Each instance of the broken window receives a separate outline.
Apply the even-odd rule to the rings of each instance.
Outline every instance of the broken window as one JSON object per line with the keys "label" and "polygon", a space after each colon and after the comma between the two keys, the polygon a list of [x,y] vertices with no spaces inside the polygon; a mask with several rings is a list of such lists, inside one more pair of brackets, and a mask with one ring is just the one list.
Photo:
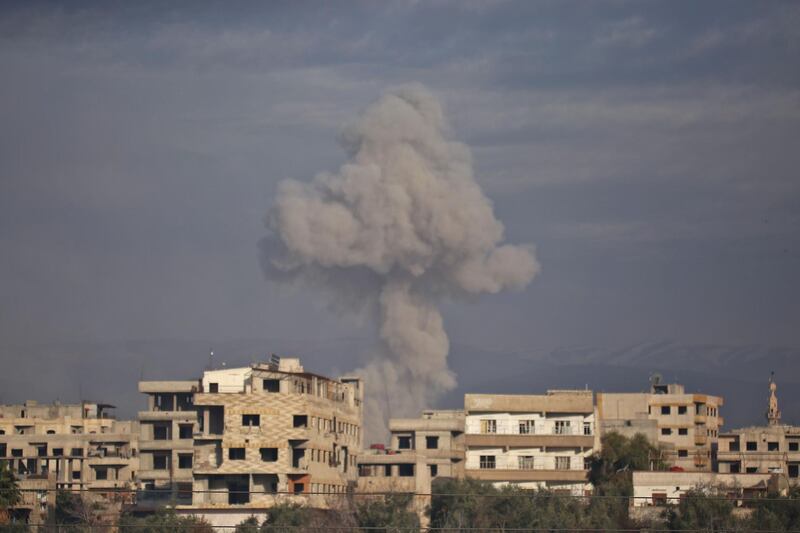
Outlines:
{"label": "broken window", "polygon": [[193,436],[193,424],[179,424],[179,439],[191,439]]}
{"label": "broken window", "polygon": [[274,462],[278,460],[278,448],[260,448],[261,460],[265,462]]}
{"label": "broken window", "polygon": [[188,454],[178,454],[178,469],[191,469],[193,461],[193,454],[186,453]]}
{"label": "broken window", "polygon": [[262,386],[263,390],[267,392],[274,393],[280,392],[280,380],[276,379],[263,379]]}
{"label": "broken window", "polygon": [[479,458],[479,467],[482,469],[495,469],[496,465],[496,456],[492,455],[481,455]]}
{"label": "broken window", "polygon": [[293,415],[293,427],[298,428],[306,428],[308,425],[308,415]]}
{"label": "broken window", "polygon": [[398,464],[398,475],[401,477],[414,477],[414,464]]}
{"label": "broken window", "polygon": [[438,449],[439,445],[439,437],[437,436],[426,436],[426,449]]}
{"label": "broken window", "polygon": [[260,426],[260,415],[256,414],[242,414],[242,426],[249,427],[255,427]]}
{"label": "broken window", "polygon": [[236,448],[229,448],[228,459],[231,460],[245,460],[245,448],[241,447]]}

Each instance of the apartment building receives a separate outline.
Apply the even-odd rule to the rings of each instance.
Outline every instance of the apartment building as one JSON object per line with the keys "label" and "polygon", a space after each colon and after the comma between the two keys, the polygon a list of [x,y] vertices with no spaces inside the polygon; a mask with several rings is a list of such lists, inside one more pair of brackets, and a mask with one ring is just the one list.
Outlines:
{"label": "apartment building", "polygon": [[[298,359],[274,358],[271,362],[244,367],[206,371],[198,381],[174,382],[142,382],[139,389],[151,396],[149,412],[139,414],[143,426],[151,425],[154,443],[146,442],[142,451],[142,479],[149,488],[158,489],[159,482],[171,489],[177,504],[200,510],[233,506],[269,507],[282,495],[301,495],[314,505],[325,506],[328,495],[344,493],[357,479],[356,456],[362,445],[362,416],[363,386],[359,378],[332,379],[305,371]],[[159,408],[159,396],[165,403]]]}
{"label": "apartment building", "polygon": [[686,393],[683,384],[662,384],[658,376],[651,381],[650,393],[597,393],[597,410],[601,434],[615,431],[629,436],[642,432],[653,444],[662,448],[665,460],[672,465],[688,471],[712,471],[712,452],[715,448],[723,420],[718,411],[723,404],[723,398],[706,394]]}
{"label": "apartment building", "polygon": [[512,483],[524,488],[553,490],[580,495],[591,488],[587,481],[588,459],[599,444],[597,435],[593,393],[587,390],[553,390],[541,395],[510,395],[466,394],[465,399],[465,476],[502,484]]}
{"label": "apartment building", "polygon": [[194,394],[200,390],[200,380],[180,381],[139,381],[139,391],[147,395],[147,410],[138,413],[140,433],[139,439],[140,459],[139,484],[143,490],[139,497],[139,505],[150,503],[157,505],[167,502],[191,504],[192,496],[194,453],[194,435],[200,432],[199,420],[194,403]]}
{"label": "apartment building", "polygon": [[757,426],[738,429],[720,435],[717,452],[717,470],[722,473],[777,474],[789,484],[795,485],[800,484],[800,427],[782,424],[776,393],[778,385],[771,379],[769,385],[770,392],[766,426]]}
{"label": "apartment building", "polygon": [[631,507],[635,508],[652,507],[659,507],[678,504],[687,492],[700,488],[717,491],[735,502],[765,496],[775,487],[775,477],[769,474],[742,474],[738,473],[651,471],[636,471],[632,473],[633,497],[631,501]]}
{"label": "apartment building", "polygon": [[0,460],[5,460],[20,479],[54,476],[58,488],[95,491],[132,487],[138,468],[138,428],[135,422],[117,421],[111,413],[114,406],[88,402],[70,405],[57,403],[41,405],[30,400],[20,405],[0,405]]}

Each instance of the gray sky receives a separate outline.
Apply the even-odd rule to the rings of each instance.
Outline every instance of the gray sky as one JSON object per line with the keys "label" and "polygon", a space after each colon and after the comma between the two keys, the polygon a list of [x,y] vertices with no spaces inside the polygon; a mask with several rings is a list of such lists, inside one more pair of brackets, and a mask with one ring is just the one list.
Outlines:
{"label": "gray sky", "polygon": [[331,338],[371,336],[367,323],[329,312],[321,294],[266,284],[259,269],[257,243],[264,234],[263,218],[281,178],[309,179],[319,171],[335,170],[346,158],[336,139],[341,126],[392,85],[420,81],[442,98],[454,137],[471,147],[477,176],[511,242],[534,243],[543,269],[526,291],[448,303],[443,312],[452,342],[488,350],[548,351],[564,345],[604,347],[666,339],[677,343],[800,347],[800,4],[795,2],[455,1],[449,2],[205,2],[3,3],[0,11],[0,337],[10,343],[146,339]]}

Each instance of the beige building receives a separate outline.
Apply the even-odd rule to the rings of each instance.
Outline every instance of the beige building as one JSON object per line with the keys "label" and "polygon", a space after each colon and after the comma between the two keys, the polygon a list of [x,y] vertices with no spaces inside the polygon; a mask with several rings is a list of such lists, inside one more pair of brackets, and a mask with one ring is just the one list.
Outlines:
{"label": "beige building", "polygon": [[767,414],[768,425],[764,426],[742,428],[720,435],[717,453],[717,470],[722,473],[753,473],[778,475],[792,485],[800,484],[800,427],[781,424],[781,418],[776,395],[777,385],[770,380],[770,391],[769,408]]}
{"label": "beige building", "polygon": [[[249,367],[206,371],[198,382],[142,382],[139,389],[151,395],[151,410],[140,415],[142,426],[151,425],[155,441],[163,442],[163,450],[145,441],[143,428],[142,479],[147,488],[159,489],[159,482],[178,494],[177,504],[203,511],[235,506],[265,508],[288,495],[296,495],[322,507],[336,494],[343,494],[357,479],[356,456],[362,445],[362,414],[363,386],[359,378],[332,379],[306,372],[297,359],[276,359],[269,364],[256,364]],[[155,395],[174,395],[165,400],[166,409],[159,408]],[[153,470],[148,469],[152,452]]]}
{"label": "beige building", "polygon": [[734,500],[739,499],[749,499],[764,495],[773,488],[774,476],[767,474],[738,474],[707,472],[678,472],[634,471],[633,476],[633,490],[634,496],[631,502],[631,507],[639,507],[662,506],[669,504],[677,504],[687,492],[694,489],[709,490],[724,494]]}
{"label": "beige building", "polygon": [[596,428],[595,410],[592,390],[562,391],[554,390],[542,395],[506,395],[466,394],[465,399],[465,445],[466,449],[465,476],[502,484],[512,483],[525,488],[546,488],[580,495],[590,489],[587,478],[587,461],[599,444]]}
{"label": "beige building", "polygon": [[21,405],[0,405],[0,459],[6,460],[17,476],[21,478],[54,475],[58,488],[97,490],[125,488],[133,487],[138,465],[138,425],[134,422],[117,420],[108,412],[114,406],[85,402],[79,405],[63,405],[58,403],[41,405],[34,401],[28,401]]}
{"label": "beige building", "polygon": [[712,452],[715,448],[723,420],[718,411],[723,404],[723,398],[711,395],[686,393],[681,384],[661,384],[656,378],[649,393],[597,393],[597,409],[601,434],[615,431],[627,436],[642,432],[653,443],[663,449],[665,460],[672,465],[682,468],[687,471],[712,471]]}

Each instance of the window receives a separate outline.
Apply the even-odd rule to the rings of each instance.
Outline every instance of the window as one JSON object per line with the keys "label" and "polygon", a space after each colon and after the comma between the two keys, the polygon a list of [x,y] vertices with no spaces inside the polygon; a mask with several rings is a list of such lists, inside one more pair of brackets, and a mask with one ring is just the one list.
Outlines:
{"label": "window", "polygon": [[58,457],[63,457],[64,455],[64,449],[62,448],[53,448],[52,452],[53,456]]}
{"label": "window", "polygon": [[652,495],[652,505],[656,506],[667,505],[667,493],[658,493],[654,492]]}
{"label": "window", "polygon": [[741,467],[741,463],[739,462],[731,462],[729,466],[729,473],[740,473]]}
{"label": "window", "polygon": [[293,427],[298,428],[303,428],[307,427],[308,423],[308,415],[293,415]]}
{"label": "window", "polygon": [[519,420],[519,434],[533,434],[535,431],[535,424],[533,420]]}
{"label": "window", "polygon": [[584,422],[583,427],[583,434],[586,435],[591,435],[592,433],[591,423],[587,422]]}
{"label": "window", "polygon": [[671,428],[661,428],[661,435],[671,435],[672,433],[672,432]]}
{"label": "window", "polygon": [[678,413],[679,415],[683,415],[687,414],[687,406],[678,406]]}
{"label": "window", "polygon": [[293,485],[293,492],[296,494],[300,494],[304,492],[305,487],[304,483],[296,482]]}
{"label": "window", "polygon": [[6,457],[7,451],[7,444],[5,443],[0,443],[0,457]]}
{"label": "window", "polygon": [[271,393],[276,393],[280,392],[280,380],[276,379],[264,379],[262,383],[262,387],[264,391]]}
{"label": "window", "polygon": [[154,440],[169,440],[169,429],[167,425],[153,425],[153,436]]}
{"label": "window", "polygon": [[556,470],[570,470],[570,456],[557,456],[555,459],[555,464]]}
{"label": "window", "polygon": [[40,457],[46,457],[47,455],[47,445],[45,444],[43,445],[38,445],[36,446],[37,452],[37,456]]}
{"label": "window", "polygon": [[736,451],[736,452],[740,451],[740,445],[738,440],[734,440],[729,442],[729,451]]}
{"label": "window", "polygon": [[256,414],[242,414],[242,426],[247,427],[256,427],[260,426],[260,415]]}
{"label": "window", "polygon": [[261,460],[265,462],[274,462],[278,460],[278,448],[260,448]]}
{"label": "window", "polygon": [[796,478],[800,477],[799,467],[800,465],[796,464],[789,464],[788,467],[788,477],[791,478]]}
{"label": "window", "polygon": [[219,384],[217,383],[209,383],[209,392],[212,393],[218,393],[219,391]]}
{"label": "window", "polygon": [[563,420],[556,420],[554,428],[554,433],[560,435],[566,435],[571,434],[571,428],[569,419],[565,421]]}
{"label": "window", "polygon": [[179,439],[191,439],[193,436],[193,424],[179,424]]}
{"label": "window", "polygon": [[758,473],[758,468],[756,467],[747,467],[746,469],[746,473]]}
{"label": "window", "polygon": [[52,435],[56,433],[55,430],[49,429],[51,430],[47,430],[46,434]]}
{"label": "window", "polygon": [[412,448],[411,441],[411,436],[399,436],[398,439],[398,449],[410,449]]}
{"label": "window", "polygon": [[789,451],[800,451],[800,443],[796,441],[791,441],[788,443],[788,447]]}
{"label": "window", "polygon": [[439,436],[427,436],[425,437],[426,445],[426,449],[438,449],[439,445],[438,444],[439,440]]}
{"label": "window", "polygon": [[479,461],[479,465],[481,469],[495,469],[496,465],[496,457],[493,455],[481,455]]}
{"label": "window", "polygon": [[108,469],[106,468],[96,468],[95,471],[95,479],[98,480],[107,480],[108,478]]}
{"label": "window", "polygon": [[81,471],[72,471],[71,476],[72,480],[80,480],[81,478]]}
{"label": "window", "polygon": [[661,406],[660,411],[662,415],[667,415],[671,414],[671,410],[670,406],[666,405],[665,406]]}
{"label": "window", "polygon": [[178,454],[178,469],[192,469],[193,456],[192,454]]}
{"label": "window", "polygon": [[768,451],[779,451],[779,443],[774,441],[772,441],[767,443],[767,447]]}
{"label": "window", "polygon": [[70,452],[70,456],[75,457],[82,457],[83,455],[83,449],[81,448],[72,448]]}
{"label": "window", "polygon": [[229,448],[228,459],[231,460],[245,460],[245,448],[239,448]]}
{"label": "window", "polygon": [[398,464],[398,475],[401,477],[414,477],[414,464]]}
{"label": "window", "polygon": [[168,462],[169,458],[167,454],[153,454],[153,466],[154,470],[168,470]]}
{"label": "window", "polygon": [[23,453],[22,449],[12,449],[11,453],[12,455],[12,457],[22,457]]}
{"label": "window", "polygon": [[678,457],[680,458],[684,458],[688,457],[688,450],[684,449],[679,449],[678,452]]}
{"label": "window", "polygon": [[481,419],[480,423],[481,427],[481,433],[497,433],[497,421],[493,419]]}
{"label": "window", "polygon": [[679,428],[678,430],[678,434],[684,436],[688,435],[688,428]]}
{"label": "window", "polygon": [[520,470],[534,470],[534,457],[528,455],[526,456],[518,456],[518,466]]}
{"label": "window", "polygon": [[757,451],[758,447],[756,441],[747,441],[746,444],[746,450],[749,451]]}

